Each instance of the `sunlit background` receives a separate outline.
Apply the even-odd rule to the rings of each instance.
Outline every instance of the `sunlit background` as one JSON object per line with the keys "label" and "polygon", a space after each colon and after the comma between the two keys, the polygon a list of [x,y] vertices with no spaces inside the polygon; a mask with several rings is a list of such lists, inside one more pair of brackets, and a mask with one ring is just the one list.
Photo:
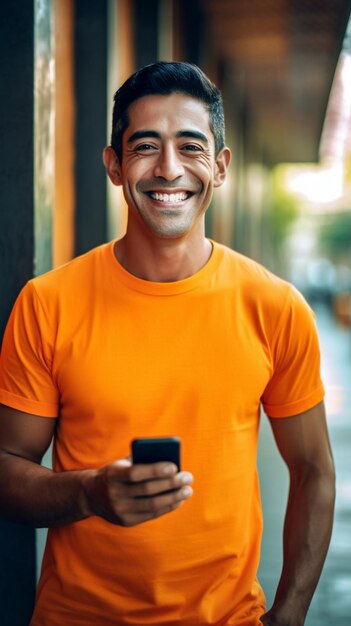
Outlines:
{"label": "sunlit background", "polygon": [[[338,491],[335,528],[328,559],[305,626],[349,626],[351,611],[351,413],[350,404],[351,358],[351,37],[350,0],[19,0],[3,4],[0,31],[1,89],[0,135],[2,139],[0,237],[2,307],[0,313],[1,334],[15,297],[25,281],[125,231],[126,211],[121,192],[107,183],[100,153],[109,139],[113,92],[135,69],[157,60],[184,60],[197,63],[222,90],[227,123],[227,141],[234,155],[226,184],[217,191],[207,215],[207,234],[260,262],[279,275],[293,282],[303,293],[316,313],[320,335],[329,424],[337,470]],[[37,532],[0,520],[0,621],[3,626],[26,626],[32,607],[36,577],[40,567],[45,531]],[[272,600],[281,568],[281,532],[287,492],[287,474],[274,445],[267,420],[262,417],[259,463],[265,523],[260,576],[268,601]]]}
{"label": "sunlit background", "polygon": [[[272,170],[273,196],[284,225],[275,262],[280,258],[280,272],[301,290],[315,311],[319,328],[322,353],[322,370],[326,391],[326,404],[337,473],[337,497],[334,532],[327,561],[306,624],[326,626],[331,622],[345,626],[349,623],[351,604],[351,478],[349,455],[351,443],[350,411],[351,351],[351,25],[349,21],[334,76],[320,138],[318,160],[307,163],[281,163]],[[269,469],[272,458],[269,449],[270,439],[263,428],[262,440],[265,445],[260,456],[263,495],[267,521],[261,566],[262,578],[267,581],[266,589],[273,594],[276,576],[280,569],[281,555],[277,550],[275,539],[285,509],[282,505],[279,520],[274,507],[274,500],[271,494],[271,474]],[[287,483],[287,476],[278,483],[282,490]],[[276,470],[281,477],[281,465],[276,461]]]}

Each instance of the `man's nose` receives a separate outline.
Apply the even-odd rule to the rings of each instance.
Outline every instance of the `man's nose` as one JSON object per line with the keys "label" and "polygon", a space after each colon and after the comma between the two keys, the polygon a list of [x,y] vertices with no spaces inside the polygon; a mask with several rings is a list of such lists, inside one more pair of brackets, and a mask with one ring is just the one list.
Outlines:
{"label": "man's nose", "polygon": [[180,156],[176,148],[172,146],[165,146],[160,152],[159,156],[155,165],[154,175],[170,181],[178,178],[184,174],[184,168]]}

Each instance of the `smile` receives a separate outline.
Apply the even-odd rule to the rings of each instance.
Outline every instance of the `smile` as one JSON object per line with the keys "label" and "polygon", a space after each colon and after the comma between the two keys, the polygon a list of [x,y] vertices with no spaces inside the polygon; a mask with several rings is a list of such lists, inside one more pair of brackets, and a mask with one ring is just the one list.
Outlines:
{"label": "smile", "polygon": [[189,192],[181,191],[183,192],[171,193],[149,192],[148,195],[153,199],[161,202],[173,204],[179,203],[184,201],[193,194]]}

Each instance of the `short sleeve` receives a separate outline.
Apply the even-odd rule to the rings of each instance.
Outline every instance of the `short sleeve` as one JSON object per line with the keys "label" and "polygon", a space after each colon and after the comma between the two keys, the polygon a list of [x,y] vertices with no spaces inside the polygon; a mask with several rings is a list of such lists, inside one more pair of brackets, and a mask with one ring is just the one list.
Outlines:
{"label": "short sleeve", "polygon": [[302,296],[295,288],[291,287],[280,322],[275,332],[271,347],[273,370],[272,376],[262,396],[262,404],[267,415],[271,417],[286,417],[301,413],[311,408],[320,402],[324,396],[324,389],[320,374],[320,349],[314,313]]}
{"label": "short sleeve", "polygon": [[57,417],[59,405],[59,394],[51,374],[53,351],[53,323],[39,299],[32,280],[23,289],[18,297],[11,314],[6,328],[2,346],[0,364],[0,402],[12,408],[29,413],[46,417]]}

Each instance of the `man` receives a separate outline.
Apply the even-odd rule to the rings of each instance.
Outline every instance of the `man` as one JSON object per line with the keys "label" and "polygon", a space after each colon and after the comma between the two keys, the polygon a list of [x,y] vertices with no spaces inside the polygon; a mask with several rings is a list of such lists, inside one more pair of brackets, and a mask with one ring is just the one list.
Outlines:
{"label": "man", "polygon": [[[204,217],[214,190],[224,182],[231,154],[224,141],[224,121],[220,92],[197,67],[182,63],[156,63],[133,75],[116,93],[111,146],[104,149],[104,164],[112,183],[122,186],[128,206],[128,230],[121,240],[106,244],[27,284],[17,300],[3,342],[0,382],[1,420],[0,504],[2,514],[21,522],[50,527],[32,626],[75,626],[172,625],[302,626],[321,571],[331,534],[334,494],[334,474],[323,406],[323,388],[319,374],[319,354],[313,314],[295,289],[252,261],[204,237]],[[260,403],[269,415],[277,445],[290,471],[291,484],[284,531],[284,565],[273,607],[266,613],[264,595],[257,579],[262,522],[256,463]],[[171,463],[130,464],[130,442],[134,437],[178,435],[182,442],[182,472]],[[40,466],[40,459],[54,437],[53,472]]]}

